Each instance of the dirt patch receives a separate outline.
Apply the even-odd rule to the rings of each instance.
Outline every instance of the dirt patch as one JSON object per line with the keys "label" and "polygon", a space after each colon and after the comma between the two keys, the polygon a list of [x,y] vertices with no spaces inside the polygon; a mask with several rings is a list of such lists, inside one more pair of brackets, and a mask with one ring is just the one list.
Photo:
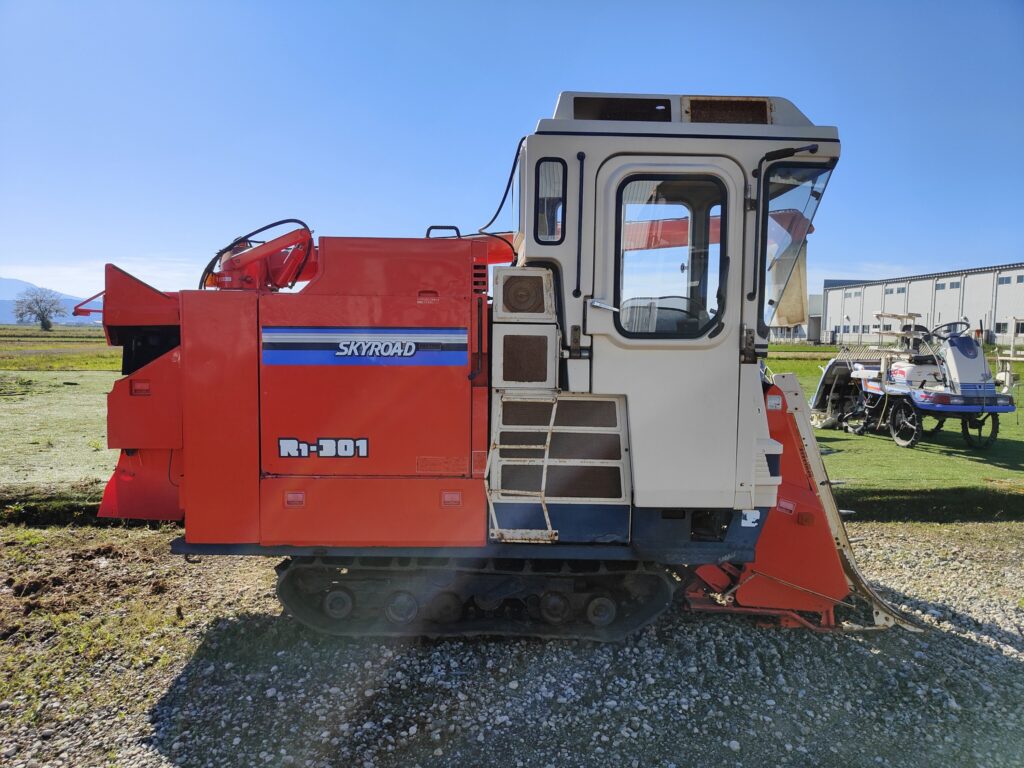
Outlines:
{"label": "dirt patch", "polygon": [[[27,616],[39,610],[51,613],[83,612],[90,615],[104,607],[111,599],[136,594],[160,594],[167,591],[166,582],[152,566],[157,560],[158,554],[109,542],[79,546],[60,537],[46,536],[47,543],[46,552],[39,551],[39,545],[34,537],[16,537],[3,541],[4,558],[20,565],[3,583],[5,588],[0,597],[6,596],[20,602],[20,610],[8,599],[6,620],[0,627],[0,633],[6,640],[19,631],[31,636],[41,630],[17,622],[17,615]],[[127,569],[117,561],[130,561]],[[155,592],[153,587],[158,581],[162,584]],[[126,576],[126,570],[131,570],[131,577]],[[63,546],[52,546],[59,541]],[[41,629],[48,634],[49,627]]]}
{"label": "dirt patch", "polygon": [[1013,479],[1011,478],[985,478],[984,482],[1004,492],[1018,494],[1024,494],[1024,478]]}

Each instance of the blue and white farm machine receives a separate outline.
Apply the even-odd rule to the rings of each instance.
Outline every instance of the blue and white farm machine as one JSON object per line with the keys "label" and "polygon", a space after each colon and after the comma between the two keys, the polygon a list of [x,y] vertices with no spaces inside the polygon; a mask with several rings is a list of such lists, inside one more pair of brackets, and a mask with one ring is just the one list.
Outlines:
{"label": "blue and white farm machine", "polygon": [[970,325],[963,321],[947,323],[931,329],[916,324],[919,314],[878,313],[878,344],[845,347],[826,365],[811,404],[813,425],[820,428],[840,428],[856,434],[888,430],[896,444],[910,449],[924,437],[936,434],[947,420],[959,419],[964,440],[971,448],[987,448],[998,438],[999,415],[1016,410],[1010,391],[1013,382],[1002,376],[993,377],[980,342],[969,333]]}

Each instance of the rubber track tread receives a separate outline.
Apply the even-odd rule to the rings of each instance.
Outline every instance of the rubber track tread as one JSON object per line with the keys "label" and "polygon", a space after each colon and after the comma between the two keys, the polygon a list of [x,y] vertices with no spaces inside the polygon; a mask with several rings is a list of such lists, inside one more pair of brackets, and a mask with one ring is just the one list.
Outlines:
{"label": "rubber track tread", "polygon": [[[286,612],[302,624],[320,633],[344,637],[416,637],[437,638],[485,636],[591,640],[602,642],[620,641],[651,623],[670,606],[678,581],[667,568],[655,564],[637,563],[624,570],[618,562],[608,569],[602,562],[598,570],[573,570],[567,562],[552,571],[550,561],[540,562],[544,567],[533,569],[531,561],[519,561],[523,567],[503,568],[494,560],[479,561],[476,567],[448,559],[440,559],[435,563],[423,559],[353,558],[342,560],[292,558],[277,566],[277,594]],[[618,600],[619,614],[613,623],[604,627],[594,627],[582,618],[584,611],[578,611],[574,621],[551,625],[521,609],[515,617],[482,611],[464,611],[463,619],[452,623],[441,623],[424,618],[404,626],[389,623],[379,610],[368,616],[332,620],[320,609],[320,600],[327,589],[303,589],[303,578],[331,582],[331,588],[346,588],[353,594],[357,605],[389,592],[402,590],[433,577],[452,578],[456,583],[483,579],[494,580],[504,577],[521,583],[580,580],[599,586],[585,594],[623,594],[638,586],[650,594],[641,599]],[[450,591],[442,584],[436,588],[438,593]],[[459,596],[468,601],[470,597],[463,593]],[[512,599],[521,599],[523,595],[512,595]]]}

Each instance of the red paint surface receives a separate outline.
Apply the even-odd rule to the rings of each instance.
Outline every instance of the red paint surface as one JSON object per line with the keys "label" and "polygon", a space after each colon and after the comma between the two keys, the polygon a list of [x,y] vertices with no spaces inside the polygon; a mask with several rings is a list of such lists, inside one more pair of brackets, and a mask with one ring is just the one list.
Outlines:
{"label": "red paint surface", "polygon": [[[777,497],[784,502],[784,509],[773,509],[769,513],[756,548],[754,563],[745,566],[739,580],[743,583],[735,594],[737,606],[823,612],[831,611],[837,601],[845,599],[849,590],[823,507],[802,454],[803,448],[794,416],[787,411],[784,403],[783,410],[767,410],[771,438],[783,444],[781,460],[782,481]],[[786,399],[781,390],[773,386],[766,393]],[[777,579],[796,586],[786,586]]]}
{"label": "red paint surface", "polygon": [[181,451],[149,449],[129,452],[121,451],[116,468],[105,488],[97,516],[105,518],[127,518],[147,520],[180,521],[185,515],[179,504],[180,470]]}
{"label": "red paint surface", "polygon": [[184,457],[183,492],[187,541],[197,543],[253,543],[258,541],[259,475],[259,445],[257,293],[246,291],[182,291],[182,390]]}
{"label": "red paint surface", "polygon": [[[486,539],[486,505],[483,481],[472,479],[397,478],[344,478],[280,477],[261,481],[260,543],[266,545],[370,547],[431,546],[482,546]],[[289,494],[305,493],[304,507],[298,508],[288,505]],[[461,494],[461,505],[445,504],[454,494]]]}
{"label": "red paint surface", "polygon": [[109,448],[182,448],[182,416],[180,390],[180,347],[168,352],[129,375],[116,381],[107,397],[107,442]]}
{"label": "red paint surface", "polygon": [[114,265],[107,264],[105,268],[105,284],[103,314],[103,321],[108,340],[116,344],[116,338],[111,337],[111,329],[120,326],[174,326],[180,324],[178,293],[160,291],[130,275]]}

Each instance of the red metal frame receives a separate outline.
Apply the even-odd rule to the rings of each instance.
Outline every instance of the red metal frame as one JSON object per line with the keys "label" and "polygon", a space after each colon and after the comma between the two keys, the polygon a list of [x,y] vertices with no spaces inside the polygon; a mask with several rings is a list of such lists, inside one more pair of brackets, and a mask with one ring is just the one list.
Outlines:
{"label": "red metal frame", "polygon": [[99,298],[104,295],[105,291],[101,291],[80,302],[73,307],[72,315],[77,316],[90,316],[94,314],[102,314],[104,309],[86,308],[85,305]]}

